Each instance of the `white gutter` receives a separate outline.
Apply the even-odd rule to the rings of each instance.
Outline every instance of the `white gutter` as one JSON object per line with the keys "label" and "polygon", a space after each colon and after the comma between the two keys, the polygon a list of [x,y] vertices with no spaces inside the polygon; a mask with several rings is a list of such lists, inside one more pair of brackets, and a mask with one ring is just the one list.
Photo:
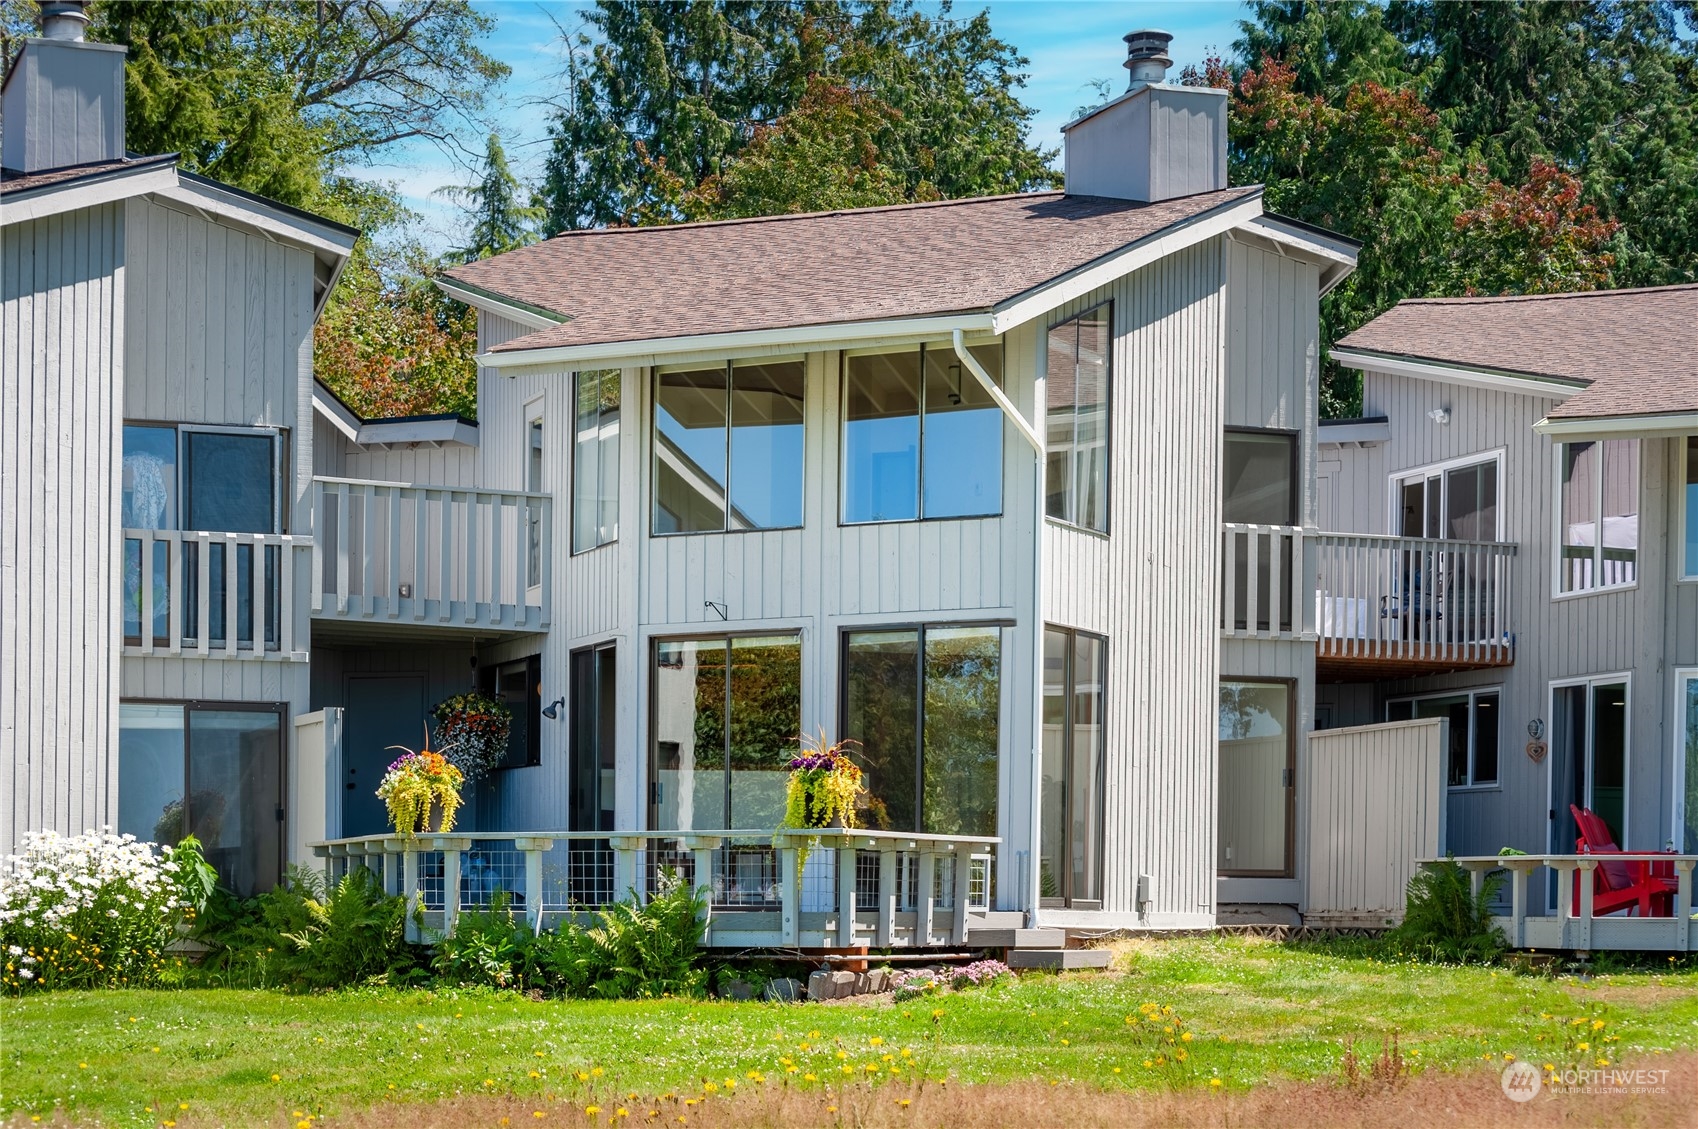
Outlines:
{"label": "white gutter", "polygon": [[113,202],[135,196],[160,192],[179,183],[175,164],[163,162],[91,177],[85,182],[80,180],[7,194],[0,202],[0,224],[9,225],[41,219],[66,212]]}
{"label": "white gutter", "polygon": [[1543,418],[1532,427],[1535,432],[1558,439],[1579,439],[1624,437],[1647,438],[1674,438],[1698,435],[1698,411],[1689,412],[1608,417]]}
{"label": "white gutter", "polygon": [[963,330],[955,329],[952,335],[952,343],[954,351],[966,369],[997,404],[1005,415],[1040,457],[1044,455],[1044,442],[1032,425],[1027,422],[1014,404],[983,368],[967,347]]}
{"label": "white gutter", "polygon": [[572,368],[616,362],[630,366],[660,365],[682,354],[711,352],[724,358],[731,350],[784,348],[803,352],[808,345],[823,348],[853,348],[865,345],[947,339],[955,330],[976,334],[994,333],[990,312],[817,325],[543,348],[486,352],[476,358],[480,366],[500,370],[543,367]]}
{"label": "white gutter", "polygon": [[1582,382],[1488,371],[1441,363],[1383,356],[1378,354],[1335,347],[1330,350],[1331,358],[1348,367],[1410,377],[1461,384],[1524,395],[1545,397],[1563,400],[1581,391],[1587,386]]}
{"label": "white gutter", "polygon": [[433,280],[436,286],[447,295],[472,307],[489,312],[533,329],[551,328],[571,320],[563,316],[547,317],[534,308],[511,303],[480,289],[471,288],[444,277],[439,276]]}

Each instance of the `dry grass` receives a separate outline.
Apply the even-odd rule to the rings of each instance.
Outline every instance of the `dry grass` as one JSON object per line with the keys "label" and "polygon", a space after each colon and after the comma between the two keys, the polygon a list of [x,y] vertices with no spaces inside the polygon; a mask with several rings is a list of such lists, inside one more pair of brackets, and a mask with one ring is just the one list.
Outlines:
{"label": "dry grass", "polygon": [[686,1105],[684,1099],[604,1101],[591,1116],[582,1104],[548,1103],[502,1097],[457,1099],[429,1105],[387,1104],[324,1120],[323,1129],[464,1129],[481,1126],[681,1125],[698,1129],[1034,1129],[1064,1126],[1068,1129],[1237,1129],[1249,1126],[1300,1126],[1304,1129],[1359,1129],[1377,1126],[1430,1129],[1678,1129],[1698,1124],[1698,1053],[1657,1057],[1654,1066],[1671,1069],[1666,1093],[1621,1095],[1545,1094],[1523,1105],[1505,1098],[1495,1069],[1456,1074],[1433,1071],[1385,1082],[1368,1072],[1358,1084],[1323,1082],[1260,1087],[1248,1091],[1118,1092],[1071,1084],[1049,1085],[1039,1082],[975,1085],[926,1083],[833,1091],[770,1087],[729,1097],[718,1095]]}

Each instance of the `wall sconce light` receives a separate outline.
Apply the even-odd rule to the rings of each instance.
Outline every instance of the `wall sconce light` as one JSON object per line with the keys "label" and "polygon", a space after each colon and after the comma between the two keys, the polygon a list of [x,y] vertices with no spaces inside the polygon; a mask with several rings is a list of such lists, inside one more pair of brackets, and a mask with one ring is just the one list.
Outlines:
{"label": "wall sconce light", "polygon": [[1429,419],[1441,425],[1447,425],[1450,421],[1450,413],[1446,408],[1441,407],[1430,410],[1427,414]]}
{"label": "wall sconce light", "polygon": [[559,710],[565,703],[563,697],[558,699],[542,709],[542,716],[552,721],[557,719],[559,715]]}

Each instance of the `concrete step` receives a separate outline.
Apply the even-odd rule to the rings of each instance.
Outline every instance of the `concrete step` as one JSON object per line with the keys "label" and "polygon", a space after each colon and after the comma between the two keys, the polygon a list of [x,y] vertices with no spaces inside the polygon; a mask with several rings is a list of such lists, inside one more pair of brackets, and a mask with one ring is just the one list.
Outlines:
{"label": "concrete step", "polygon": [[1066,945],[1065,930],[1059,929],[990,928],[970,927],[967,934],[967,945],[977,948],[1060,948]]}
{"label": "concrete step", "polygon": [[1043,969],[1062,970],[1105,969],[1109,967],[1112,953],[1107,949],[1026,948],[1022,949],[1011,949],[1007,954],[1007,964],[1014,969]]}
{"label": "concrete step", "polygon": [[986,911],[968,914],[968,929],[973,930],[984,928],[1023,928],[1026,923],[1026,914],[1020,911]]}

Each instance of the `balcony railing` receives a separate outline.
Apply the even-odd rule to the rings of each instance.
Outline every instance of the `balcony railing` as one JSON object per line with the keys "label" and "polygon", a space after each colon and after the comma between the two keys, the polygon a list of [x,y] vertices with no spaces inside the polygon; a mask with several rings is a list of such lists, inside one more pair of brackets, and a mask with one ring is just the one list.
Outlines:
{"label": "balcony railing", "polygon": [[549,625],[552,569],[550,495],[321,477],[314,479],[315,551],[311,605],[315,618],[426,624],[444,627],[541,631]]}
{"label": "balcony railing", "polygon": [[379,874],[386,890],[407,897],[413,940],[431,940],[451,933],[459,913],[490,907],[503,897],[514,913],[538,929],[580,918],[624,898],[651,896],[669,872],[708,895],[706,946],[722,948],[922,948],[966,943],[970,912],[987,910],[992,900],[995,838],[826,830],[800,865],[807,833],[750,831],[542,832],[423,835],[409,841],[390,834],[313,843],[332,880],[361,865]]}
{"label": "balcony railing", "polygon": [[1321,660],[1359,660],[1462,667],[1506,665],[1513,661],[1514,637],[1509,619],[1514,544],[1327,533],[1311,536],[1316,583],[1314,615]]}
{"label": "balcony railing", "polygon": [[309,565],[313,539],[295,535],[128,529],[124,531],[124,593],[123,654],[133,656],[157,655],[306,661],[305,623],[297,623],[296,576]]}
{"label": "balcony railing", "polygon": [[1304,566],[1304,533],[1300,527],[1226,523],[1222,527],[1222,630],[1226,635],[1257,638],[1290,638],[1303,634],[1302,618],[1308,587]]}
{"label": "balcony railing", "polygon": [[[1492,918],[1511,948],[1588,951],[1601,950],[1683,952],[1698,951],[1698,920],[1694,919],[1693,873],[1698,856],[1653,852],[1626,852],[1609,854],[1480,856],[1417,860],[1424,867],[1442,866],[1451,860],[1469,872],[1474,893],[1479,894],[1489,873],[1505,870],[1510,900],[1507,915]],[[1621,911],[1599,916],[1595,911],[1596,869],[1601,865],[1639,863],[1666,870],[1675,883],[1666,916],[1641,916]],[[1543,916],[1530,912],[1535,899],[1541,906],[1554,901],[1555,913]],[[1541,869],[1550,877],[1529,881]]]}

